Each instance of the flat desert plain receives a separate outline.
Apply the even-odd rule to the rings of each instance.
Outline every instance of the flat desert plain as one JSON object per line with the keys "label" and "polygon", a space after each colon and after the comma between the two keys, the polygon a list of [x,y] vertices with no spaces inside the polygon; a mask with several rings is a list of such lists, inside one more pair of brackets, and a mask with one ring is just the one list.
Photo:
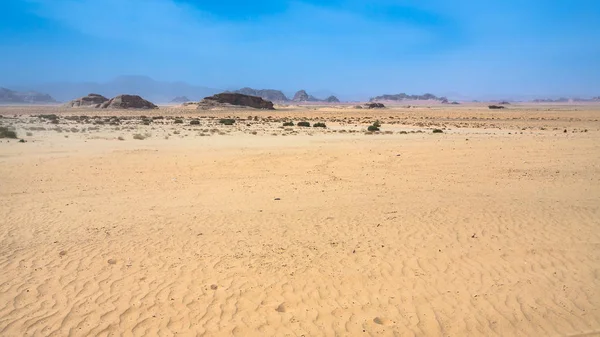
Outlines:
{"label": "flat desert plain", "polygon": [[[54,107],[1,107],[0,126],[11,126],[26,143],[0,138],[0,336],[560,336],[595,336],[600,334],[600,108],[591,106],[513,106],[498,112],[479,106],[392,108],[377,110],[309,106],[270,110],[198,111],[167,107],[151,111],[76,110]],[[324,122],[328,128],[281,126],[285,120]],[[382,124],[380,133],[365,133],[367,126],[378,119]],[[219,118],[234,118],[235,125],[220,125]]]}

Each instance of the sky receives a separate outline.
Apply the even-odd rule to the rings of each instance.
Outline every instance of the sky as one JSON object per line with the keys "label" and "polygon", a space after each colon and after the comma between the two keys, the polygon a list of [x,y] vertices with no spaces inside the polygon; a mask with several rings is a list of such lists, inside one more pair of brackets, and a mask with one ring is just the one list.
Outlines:
{"label": "sky", "polygon": [[144,75],[160,81],[180,81],[216,88],[230,89],[239,87],[270,88],[292,91],[298,90],[327,91],[348,97],[359,97],[405,92],[411,94],[432,93],[457,98],[470,97],[530,95],[541,96],[600,96],[600,1],[594,0],[431,0],[381,0],[363,1],[345,0],[251,1],[229,0],[0,0],[0,86],[47,82],[104,82],[121,75]]}

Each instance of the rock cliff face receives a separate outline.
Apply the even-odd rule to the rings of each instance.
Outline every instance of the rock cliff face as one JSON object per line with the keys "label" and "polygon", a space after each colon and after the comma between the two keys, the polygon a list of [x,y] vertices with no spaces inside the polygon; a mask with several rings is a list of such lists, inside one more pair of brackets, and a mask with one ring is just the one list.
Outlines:
{"label": "rock cliff face", "polygon": [[100,108],[123,109],[154,109],[159,107],[146,100],[139,96],[135,95],[119,95],[101,104]]}
{"label": "rock cliff face", "polygon": [[246,87],[241,89],[234,92],[240,94],[260,97],[266,100],[274,102],[286,102],[290,100],[282,92],[278,90],[268,89],[254,89]]}
{"label": "rock cliff face", "polygon": [[98,108],[105,102],[109,101],[109,99],[103,96],[98,94],[91,93],[86,96],[73,100],[65,104],[65,106],[70,107],[87,107]]}
{"label": "rock cliff face", "polygon": [[248,107],[258,109],[274,109],[273,102],[265,100],[260,97],[247,95],[236,93],[221,93],[208,97],[204,98],[199,104],[199,108],[206,108],[222,106],[227,104],[237,106]]}

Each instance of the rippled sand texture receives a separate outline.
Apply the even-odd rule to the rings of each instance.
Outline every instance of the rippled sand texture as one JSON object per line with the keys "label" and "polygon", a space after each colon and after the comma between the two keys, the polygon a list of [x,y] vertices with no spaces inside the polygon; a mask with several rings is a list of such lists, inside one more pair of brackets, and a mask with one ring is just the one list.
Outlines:
{"label": "rippled sand texture", "polygon": [[547,132],[503,135],[448,133],[437,135],[252,137],[247,135],[198,138],[194,140],[114,141],[100,140],[67,142],[61,135],[38,142],[0,144],[0,336],[202,335],[207,336],[363,335],[440,336],[553,336],[597,334],[600,330],[600,131],[582,133]]}

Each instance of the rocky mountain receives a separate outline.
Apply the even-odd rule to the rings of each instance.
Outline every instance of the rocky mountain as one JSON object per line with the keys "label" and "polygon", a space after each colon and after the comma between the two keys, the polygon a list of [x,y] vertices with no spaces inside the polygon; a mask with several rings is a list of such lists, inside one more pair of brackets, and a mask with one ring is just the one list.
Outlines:
{"label": "rocky mountain", "polygon": [[149,101],[148,101],[137,95],[119,95],[101,104],[99,108],[122,109],[155,109],[159,107],[156,105]]}
{"label": "rocky mountain", "polygon": [[91,93],[87,95],[71,101],[65,104],[65,106],[70,107],[87,107],[98,108],[105,102],[109,101],[109,99],[103,96],[98,94]]}
{"label": "rocky mountain", "polygon": [[338,103],[341,101],[335,96],[332,95],[328,97],[325,100],[325,102],[332,103]]}
{"label": "rocky mountain", "polygon": [[432,94],[428,93],[421,95],[410,95],[403,93],[398,94],[392,94],[394,95],[386,94],[369,99],[371,102],[378,101],[394,101],[415,100],[426,100],[447,101],[447,97],[438,97]]}
{"label": "rocky mountain", "polygon": [[282,91],[271,89],[255,89],[246,87],[241,89],[234,91],[234,93],[242,94],[244,95],[255,96],[263,98],[263,99],[275,102],[285,102],[290,101]]}
{"label": "rocky mountain", "polygon": [[4,88],[0,88],[0,104],[4,104],[8,103],[13,104],[39,104],[58,103],[52,96],[38,92],[34,91],[19,92]]}
{"label": "rocky mountain", "polygon": [[295,102],[302,102],[309,101],[309,97],[308,93],[304,90],[299,90],[301,91],[296,92],[292,100]]}
{"label": "rocky mountain", "polygon": [[176,97],[169,102],[173,103],[183,103],[190,102],[191,100],[185,96],[178,96]]}
{"label": "rocky mountain", "polygon": [[23,89],[27,90],[31,89],[40,92],[44,92],[61,101],[67,101],[71,100],[75,97],[81,97],[86,95],[91,92],[98,93],[108,97],[114,97],[124,92],[144,97],[154,102],[170,102],[175,96],[185,96],[195,100],[221,92],[223,90],[202,86],[193,85],[183,82],[175,82],[157,81],[149,77],[143,76],[121,76],[109,81],[101,83],[93,82],[61,82],[37,84],[28,85],[27,87],[19,88],[15,85],[14,89],[19,90]]}
{"label": "rocky mountain", "polygon": [[0,103],[24,103],[21,97],[18,96],[16,92],[5,88],[0,88]]}
{"label": "rocky mountain", "polygon": [[259,109],[268,109],[273,110],[274,108],[273,103],[262,98],[257,96],[247,95],[236,93],[229,93],[225,92],[208,97],[206,97],[200,102],[198,108],[205,109],[213,108],[217,107],[221,107],[229,105],[254,108]]}
{"label": "rocky mountain", "polygon": [[294,99],[293,97],[292,101],[297,102],[316,102],[320,101],[319,99],[313,96],[308,94],[305,90],[300,90],[294,95]]}

